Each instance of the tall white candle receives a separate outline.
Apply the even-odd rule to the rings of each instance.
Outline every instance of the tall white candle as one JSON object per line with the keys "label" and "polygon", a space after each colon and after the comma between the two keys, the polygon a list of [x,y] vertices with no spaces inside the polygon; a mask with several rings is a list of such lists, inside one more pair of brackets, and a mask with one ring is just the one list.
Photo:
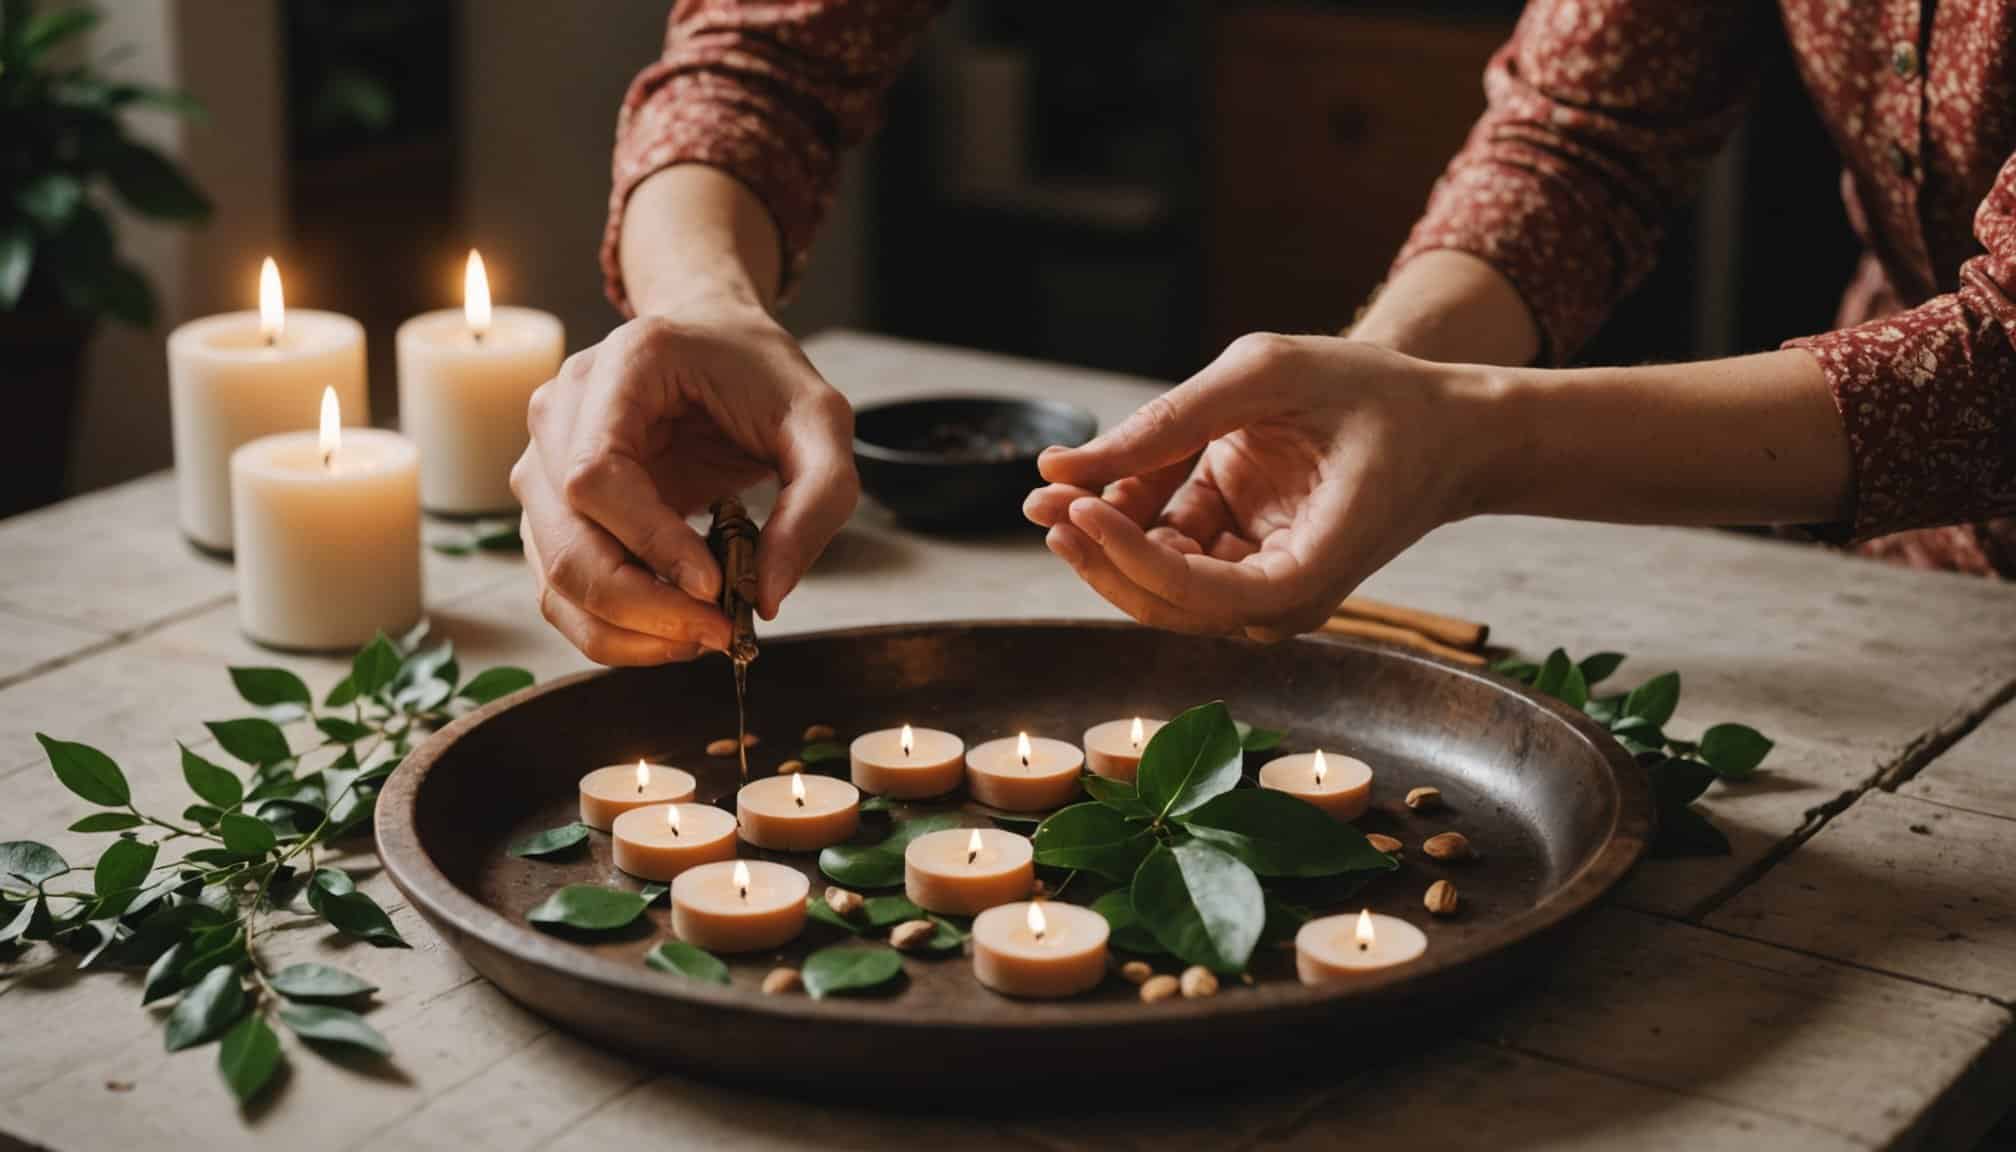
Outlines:
{"label": "tall white candle", "polygon": [[429,511],[452,514],[478,514],[508,511],[517,505],[508,485],[510,470],[528,444],[527,409],[532,392],[557,374],[565,347],[561,321],[547,312],[517,307],[493,308],[481,257],[472,250],[466,268],[464,309],[432,311],[409,319],[398,329],[396,340],[402,429],[421,447],[421,502]]}
{"label": "tall white candle", "polygon": [[395,635],[417,623],[421,613],[421,545],[417,449],[399,434],[373,429],[341,429],[334,389],[325,392],[320,430],[264,437],[240,448],[230,460],[241,628],[255,642],[288,649],[323,650],[358,647],[381,631]]}
{"label": "tall white candle", "polygon": [[369,422],[364,329],[355,319],[331,312],[285,309],[277,266],[269,258],[262,266],[259,309],[212,316],[185,323],[171,333],[168,343],[172,433],[181,530],[197,546],[217,551],[232,551],[231,456],[238,447],[265,435],[315,427],[320,397],[326,388],[336,389],[343,412],[358,424]]}

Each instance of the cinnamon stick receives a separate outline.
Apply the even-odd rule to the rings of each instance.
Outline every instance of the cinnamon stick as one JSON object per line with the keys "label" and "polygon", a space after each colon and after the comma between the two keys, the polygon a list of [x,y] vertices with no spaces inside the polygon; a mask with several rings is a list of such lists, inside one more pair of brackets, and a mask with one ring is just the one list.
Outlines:
{"label": "cinnamon stick", "polygon": [[1412,648],[1464,666],[1481,667],[1487,663],[1485,657],[1477,653],[1444,644],[1419,632],[1389,624],[1347,617],[1333,617],[1319,629],[1323,634],[1373,639]]}
{"label": "cinnamon stick", "polygon": [[1473,650],[1481,649],[1488,638],[1489,625],[1353,595],[1344,600],[1332,616],[1374,622],[1412,631],[1441,644],[1460,649]]}

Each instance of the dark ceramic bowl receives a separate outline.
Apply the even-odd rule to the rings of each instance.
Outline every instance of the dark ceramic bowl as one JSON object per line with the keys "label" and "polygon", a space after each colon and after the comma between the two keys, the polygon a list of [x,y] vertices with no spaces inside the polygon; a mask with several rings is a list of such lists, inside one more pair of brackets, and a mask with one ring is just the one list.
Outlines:
{"label": "dark ceramic bowl", "polygon": [[907,526],[928,531],[986,530],[1022,523],[1022,505],[1029,492],[1042,483],[1035,461],[1042,450],[1051,445],[1077,446],[1091,439],[1098,430],[1096,418],[1079,407],[1054,401],[984,396],[941,396],[874,404],[857,409],[854,454],[863,489]]}

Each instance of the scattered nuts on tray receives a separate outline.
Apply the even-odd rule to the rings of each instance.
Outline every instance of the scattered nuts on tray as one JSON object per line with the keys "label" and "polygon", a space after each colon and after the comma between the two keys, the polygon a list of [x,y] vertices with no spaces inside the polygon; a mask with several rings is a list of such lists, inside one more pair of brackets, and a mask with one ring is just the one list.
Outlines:
{"label": "scattered nuts on tray", "polygon": [[745,733],[741,738],[741,745],[745,748],[752,748],[756,746],[760,743],[760,737],[753,733]]}
{"label": "scattered nuts on tray", "polygon": [[812,724],[805,728],[802,735],[803,741],[808,743],[834,740],[837,734],[836,730],[833,726],[824,724]]}
{"label": "scattered nuts on tray", "polygon": [[856,892],[835,886],[828,886],[824,893],[825,902],[834,913],[844,918],[851,918],[861,911],[865,903],[864,898]]}
{"label": "scattered nuts on tray", "polygon": [[731,737],[710,742],[706,747],[705,752],[710,757],[721,758],[734,757],[737,752],[737,742]]}
{"label": "scattered nuts on tray", "polygon": [[1440,917],[1453,916],[1458,910],[1459,896],[1456,886],[1446,880],[1437,880],[1429,887],[1424,895],[1424,905],[1431,914]]}
{"label": "scattered nuts on tray", "polygon": [[1124,979],[1133,984],[1142,985],[1154,975],[1153,969],[1148,963],[1138,960],[1134,960],[1124,963],[1121,967],[1120,972]]}
{"label": "scattered nuts on tray", "polygon": [[1176,996],[1180,991],[1179,979],[1174,975],[1163,974],[1153,976],[1140,985],[1139,996],[1143,1003],[1153,1003]]}
{"label": "scattered nuts on tray", "polygon": [[937,926],[931,921],[922,919],[901,922],[890,931],[889,944],[898,951],[911,952],[922,950],[935,936]]}
{"label": "scattered nuts on tray", "polygon": [[1466,837],[1462,833],[1452,831],[1440,833],[1430,837],[1424,842],[1422,847],[1425,854],[1438,861],[1458,861],[1470,859],[1474,854]]}
{"label": "scattered nuts on tray", "polygon": [[1410,789],[1404,798],[1407,807],[1416,811],[1427,811],[1439,808],[1443,802],[1439,789],[1431,786],[1424,786]]}
{"label": "scattered nuts on tray", "polygon": [[761,986],[762,992],[767,995],[783,995],[797,990],[803,985],[799,970],[788,967],[778,967],[769,972],[764,979]]}
{"label": "scattered nuts on tray", "polygon": [[805,767],[802,761],[795,759],[785,761],[779,765],[777,770],[779,774],[794,774],[801,773]]}
{"label": "scattered nuts on tray", "polygon": [[1391,855],[1402,853],[1404,847],[1401,841],[1391,836],[1377,833],[1367,833],[1366,838],[1369,845],[1377,851]]}
{"label": "scattered nuts on tray", "polygon": [[1207,998],[1215,995],[1219,989],[1219,981],[1212,971],[1200,965],[1194,965],[1184,970],[1179,981],[1182,996],[1187,999]]}

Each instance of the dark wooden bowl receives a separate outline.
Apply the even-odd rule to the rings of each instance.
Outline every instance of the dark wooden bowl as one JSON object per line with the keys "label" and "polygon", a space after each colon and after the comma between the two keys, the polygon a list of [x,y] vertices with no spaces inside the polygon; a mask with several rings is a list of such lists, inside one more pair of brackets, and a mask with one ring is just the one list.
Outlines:
{"label": "dark wooden bowl", "polygon": [[[907,526],[933,532],[978,531],[1025,524],[1020,510],[1029,492],[1042,484],[1035,461],[1043,448],[1053,445],[1078,446],[1097,434],[1097,419],[1081,408],[1050,400],[987,396],[940,396],[916,398],[864,406],[856,411],[854,454],[863,489]],[[954,427],[971,430],[979,444],[945,443],[944,430]]]}
{"label": "dark wooden bowl", "polygon": [[[704,984],[645,968],[641,959],[668,931],[662,903],[633,934],[574,941],[531,928],[524,912],[566,882],[637,886],[611,866],[606,835],[567,862],[520,861],[502,851],[514,837],[575,819],[576,778],[593,766],[644,757],[684,766],[700,775],[702,797],[732,805],[734,762],[705,758],[704,745],[735,730],[731,677],[719,662],[581,674],[530,689],[462,717],[418,748],[389,780],[378,803],[378,846],[393,881],[477,970],[531,1009],[599,1042],[703,1074],[789,1091],[912,1091],[965,1097],[1012,1083],[1093,1097],[1188,1066],[1184,1090],[1238,1084],[1288,1063],[1337,1063],[1433,1032],[1443,1012],[1516,972],[1501,963],[1592,903],[1627,872],[1649,839],[1652,808],[1643,771],[1582,714],[1502,680],[1390,648],[1310,639],[1267,648],[1097,623],[981,622],[851,630],[768,641],[750,676],[753,775],[798,754],[798,734],[811,722],[839,725],[843,736],[909,721],[981,740],[1023,729],[1074,740],[1093,722],[1138,714],[1158,717],[1219,697],[1248,723],[1287,730],[1286,748],[1346,750],[1375,765],[1374,809],[1360,823],[1406,842],[1403,866],[1358,890],[1304,881],[1288,898],[1326,912],[1368,906],[1423,926],[1430,951],[1411,968],[1350,988],[1310,989],[1294,982],[1292,952],[1264,947],[1254,956],[1255,987],[1228,981],[1217,998],[1142,1004],[1117,974],[1092,995],[1066,1002],[1011,1001],[982,989],[964,957],[907,958],[905,983],[884,997],[820,1000],[760,993],[763,974],[839,937],[817,922],[786,951],[732,961],[732,987]],[[1435,864],[1418,850],[1425,836],[1451,828],[1467,834],[1481,856],[1468,864]],[[1458,917],[1431,921],[1420,902],[1428,883],[1446,876],[1463,892]],[[1403,794],[1422,783],[1440,787],[1449,807],[1433,815],[1406,810]],[[813,857],[769,857],[799,864],[819,882]],[[879,817],[862,835],[883,835]]]}

